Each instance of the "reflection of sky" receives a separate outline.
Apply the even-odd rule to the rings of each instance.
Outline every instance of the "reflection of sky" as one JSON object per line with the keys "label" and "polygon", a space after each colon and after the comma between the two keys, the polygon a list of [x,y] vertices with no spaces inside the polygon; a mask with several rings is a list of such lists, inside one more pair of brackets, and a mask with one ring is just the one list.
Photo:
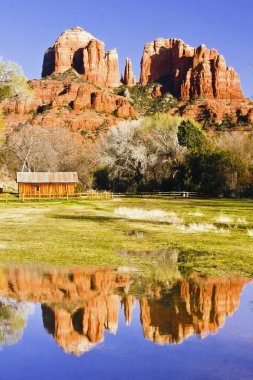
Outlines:
{"label": "reflection of sky", "polygon": [[47,334],[44,329],[41,314],[41,308],[39,304],[35,306],[35,313],[29,317],[23,337],[18,343],[10,347],[6,346],[0,354],[1,378],[13,380],[48,379],[108,379],[128,379],[157,379],[161,380],[166,379],[220,379],[224,378],[233,379],[252,379],[253,367],[253,312],[252,308],[253,294],[253,283],[244,287],[239,308],[231,318],[227,318],[224,327],[218,330],[217,334],[201,339],[194,335],[187,339],[182,344],[159,346],[150,341],[144,339],[140,319],[140,311],[138,302],[134,309],[130,326],[125,325],[123,309],[120,309],[118,330],[116,336],[106,331],[104,342],[98,345],[92,350],[79,357],[65,354],[55,341],[53,337]]}

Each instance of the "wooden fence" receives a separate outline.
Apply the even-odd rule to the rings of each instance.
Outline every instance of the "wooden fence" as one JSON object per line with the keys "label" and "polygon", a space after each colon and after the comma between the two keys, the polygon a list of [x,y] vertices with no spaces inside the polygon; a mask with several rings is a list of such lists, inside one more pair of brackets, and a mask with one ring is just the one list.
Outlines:
{"label": "wooden fence", "polygon": [[55,197],[50,194],[23,194],[19,196],[16,193],[15,195],[7,193],[1,194],[0,201],[8,203],[10,201],[18,201],[24,202],[30,200],[65,200],[67,201],[72,199],[101,200],[110,200],[116,198],[203,198],[204,196],[196,192],[181,191],[165,192],[145,192],[133,194],[131,193],[115,193],[107,191],[87,191],[87,192],[71,194],[66,194],[61,196]]}

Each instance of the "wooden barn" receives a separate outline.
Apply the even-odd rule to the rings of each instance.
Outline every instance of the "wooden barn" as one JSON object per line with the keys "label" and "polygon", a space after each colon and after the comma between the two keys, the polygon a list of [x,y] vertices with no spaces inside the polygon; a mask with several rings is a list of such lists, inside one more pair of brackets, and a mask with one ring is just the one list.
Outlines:
{"label": "wooden barn", "polygon": [[59,198],[75,194],[78,181],[78,176],[76,172],[17,172],[17,178],[19,197],[34,198]]}

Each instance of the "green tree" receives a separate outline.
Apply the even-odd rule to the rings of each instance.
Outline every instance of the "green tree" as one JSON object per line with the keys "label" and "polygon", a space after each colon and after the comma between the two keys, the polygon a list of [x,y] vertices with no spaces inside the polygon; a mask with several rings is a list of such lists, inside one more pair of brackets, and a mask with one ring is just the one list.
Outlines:
{"label": "green tree", "polygon": [[207,194],[220,195],[230,191],[242,191],[246,185],[247,171],[246,165],[241,158],[235,155],[233,151],[209,147],[208,149],[194,152],[190,155],[188,162],[184,170],[184,182],[187,187]]}
{"label": "green tree", "polygon": [[206,137],[199,124],[193,121],[193,120],[188,119],[182,121],[178,128],[178,133],[177,133],[179,144],[186,147],[190,150],[197,150],[202,149],[203,146],[206,142]]}

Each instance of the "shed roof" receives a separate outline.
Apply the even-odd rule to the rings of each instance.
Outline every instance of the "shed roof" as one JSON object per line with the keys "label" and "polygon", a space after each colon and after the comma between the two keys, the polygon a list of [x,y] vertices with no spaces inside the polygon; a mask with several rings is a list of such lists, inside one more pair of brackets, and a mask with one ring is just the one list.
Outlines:
{"label": "shed roof", "polygon": [[17,182],[20,183],[78,183],[78,176],[76,172],[18,172],[17,175]]}

